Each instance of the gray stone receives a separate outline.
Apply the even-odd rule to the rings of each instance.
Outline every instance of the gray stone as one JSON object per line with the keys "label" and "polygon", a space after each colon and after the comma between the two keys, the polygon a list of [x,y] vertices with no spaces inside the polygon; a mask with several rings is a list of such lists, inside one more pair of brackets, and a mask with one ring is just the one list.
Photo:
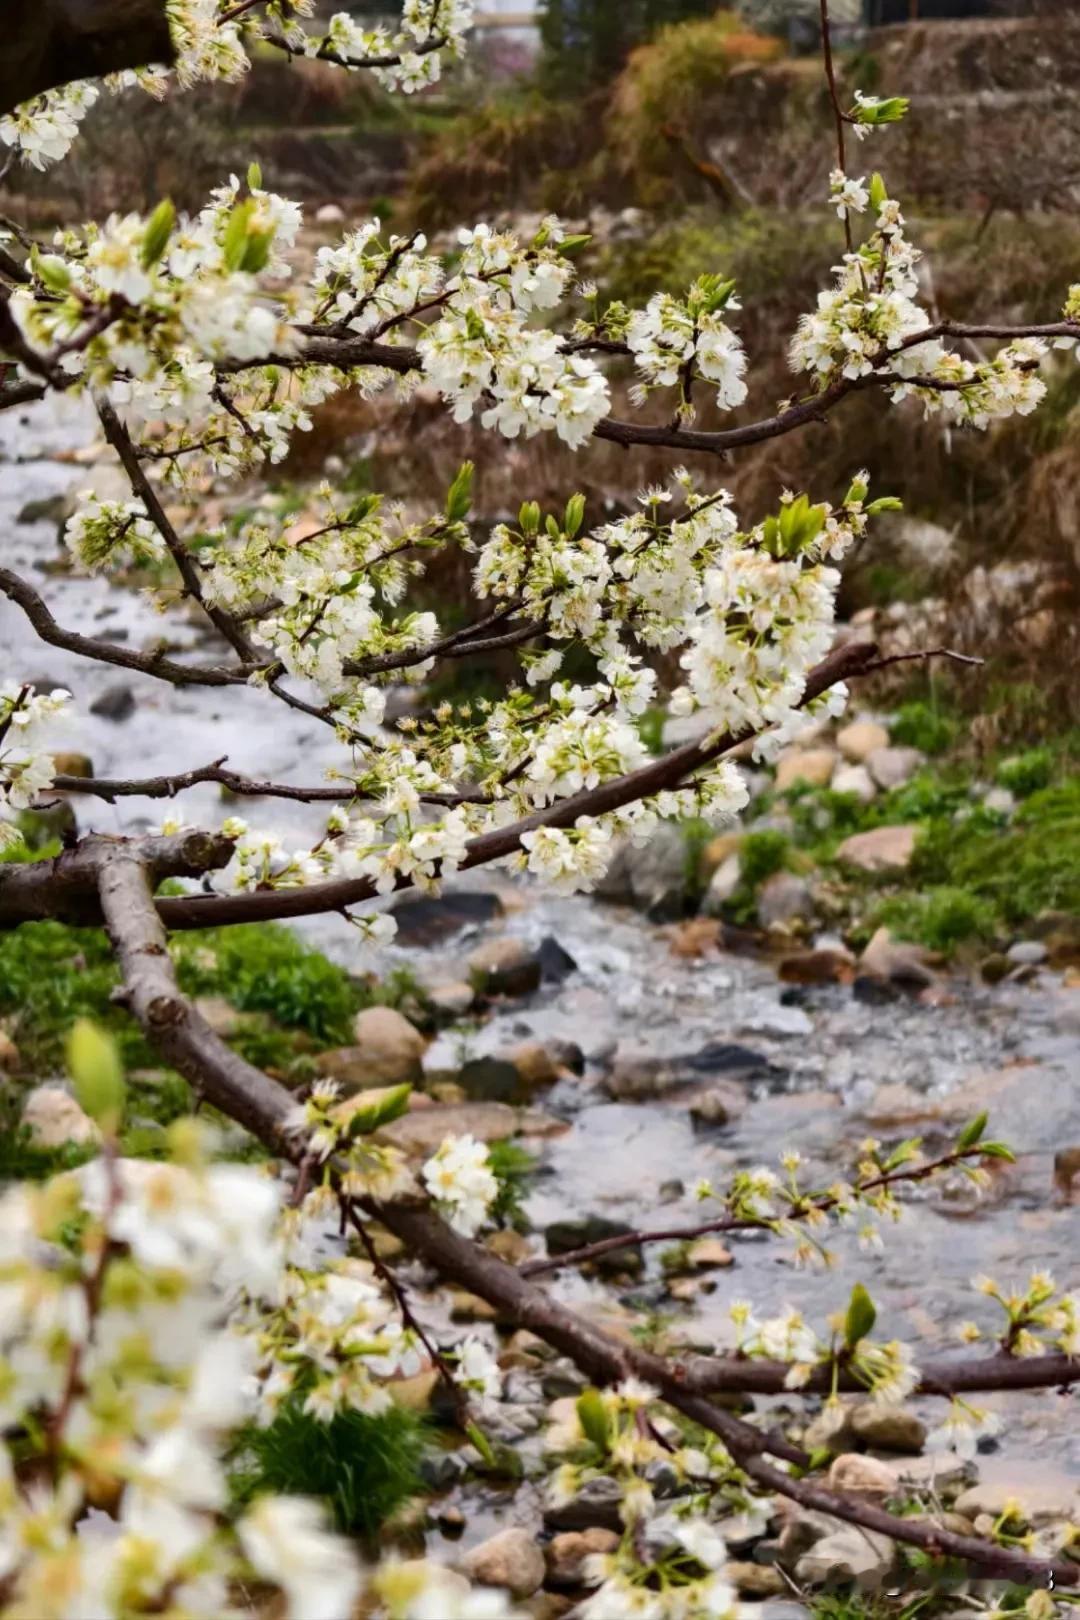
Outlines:
{"label": "gray stone", "polygon": [[852,795],[864,803],[869,803],[877,796],[878,788],[867,767],[861,764],[849,764],[838,768],[833,777],[830,785],[832,792]]}
{"label": "gray stone", "polygon": [[1009,947],[1006,953],[1008,961],[1014,965],[1038,965],[1045,961],[1048,955],[1048,950],[1046,945],[1040,941],[1030,940],[1016,942]]}
{"label": "gray stone", "polygon": [[884,790],[899,788],[912,778],[925,762],[925,756],[917,748],[901,746],[885,746],[874,751],[867,758],[866,765],[874,781]]}
{"label": "gray stone", "polygon": [[506,936],[486,943],[472,952],[467,960],[469,975],[481,993],[490,996],[522,996],[535,991],[541,983],[542,969],[539,954],[525,940],[512,936]]}
{"label": "gray stone", "polygon": [[596,1526],[620,1532],[622,1525],[619,1510],[622,1494],[620,1483],[609,1476],[601,1476],[586,1482],[576,1496],[566,1503],[547,1508],[544,1513],[544,1525],[551,1530],[582,1530]]}
{"label": "gray stone", "polygon": [[[629,1236],[635,1230],[625,1222],[614,1221],[598,1214],[575,1219],[560,1220],[549,1224],[543,1231],[548,1255],[556,1256],[615,1237]],[[598,1271],[609,1274],[640,1274],[644,1269],[644,1260],[640,1246],[628,1245],[605,1253],[592,1262]]]}
{"label": "gray stone", "polygon": [[825,1586],[837,1583],[853,1583],[860,1591],[876,1591],[885,1583],[894,1568],[896,1546],[891,1538],[855,1525],[845,1525],[819,1541],[798,1560],[794,1570],[797,1580],[816,1586]]}
{"label": "gray stone", "polygon": [[809,920],[814,914],[814,903],[810,887],[806,880],[793,873],[780,871],[775,873],[767,879],[758,892],[756,906],[758,922],[765,928],[784,926],[800,920]]}
{"label": "gray stone", "polygon": [[1048,1474],[1037,1480],[1026,1478],[1011,1479],[1006,1475],[992,1481],[983,1481],[960,1494],[954,1504],[955,1511],[973,1520],[982,1515],[998,1518],[1009,1501],[1017,1502],[1031,1525],[1078,1518],[1080,1514],[1080,1487],[1074,1480],[1049,1478]]}
{"label": "gray stone", "polygon": [[102,693],[89,707],[90,713],[114,722],[122,722],[134,713],[136,706],[134,695],[128,685],[118,684],[106,688]]}
{"label": "gray stone", "polygon": [[599,899],[635,907],[657,920],[668,920],[682,915],[686,906],[690,877],[686,837],[678,823],[660,822],[646,844],[636,844],[629,840],[619,845],[613,860],[594,892]]}
{"label": "gray stone", "polygon": [[867,1447],[908,1454],[919,1454],[924,1447],[927,1431],[926,1426],[917,1414],[902,1406],[868,1402],[854,1408],[851,1414],[851,1426],[854,1433]]}

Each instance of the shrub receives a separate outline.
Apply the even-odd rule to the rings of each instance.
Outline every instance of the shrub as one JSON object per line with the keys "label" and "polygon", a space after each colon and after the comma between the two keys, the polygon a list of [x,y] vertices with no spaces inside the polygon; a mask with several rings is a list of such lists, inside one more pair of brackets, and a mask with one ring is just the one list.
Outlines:
{"label": "shrub", "polygon": [[263,1490],[323,1498],[341,1531],[372,1537],[399,1507],[422,1488],[419,1466],[424,1447],[422,1425],[416,1414],[396,1405],[375,1416],[348,1409],[324,1424],[302,1410],[302,1394],[286,1399],[274,1421],[265,1428],[249,1427],[243,1431],[232,1455],[231,1484],[234,1498],[241,1506]]}
{"label": "shrub", "polygon": [[999,764],[996,773],[996,779],[998,783],[1018,796],[1026,798],[1033,793],[1050,785],[1054,771],[1054,756],[1048,747],[1040,747],[1006,759]]}
{"label": "shrub", "polygon": [[894,743],[917,748],[926,754],[937,755],[945,752],[955,741],[958,730],[957,721],[942,713],[936,706],[916,700],[903,705],[897,713],[891,727],[891,736]]}
{"label": "shrub", "polygon": [[934,950],[949,953],[958,945],[977,938],[985,940],[993,937],[995,926],[995,907],[966,888],[943,886],[924,893],[898,896],[882,901],[874,915],[874,925],[886,925],[900,937],[916,940]]}

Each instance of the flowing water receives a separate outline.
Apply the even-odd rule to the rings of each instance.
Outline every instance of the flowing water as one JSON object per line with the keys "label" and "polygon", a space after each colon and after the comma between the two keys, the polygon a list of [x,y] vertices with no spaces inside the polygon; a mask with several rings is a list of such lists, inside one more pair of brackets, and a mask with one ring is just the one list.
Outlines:
{"label": "flowing water", "polygon": [[[674,1226],[703,1218],[692,1189],[701,1176],[721,1184],[732,1166],[774,1162],[782,1145],[800,1149],[816,1182],[849,1171],[858,1143],[869,1134],[892,1140],[917,1133],[944,1144],[964,1120],[989,1106],[995,1135],[1008,1139],[1020,1156],[982,1201],[919,1191],[880,1254],[859,1255],[856,1262],[879,1307],[880,1327],[924,1353],[947,1348],[948,1324],[966,1316],[992,1326],[993,1314],[968,1281],[980,1271],[1013,1285],[1038,1266],[1075,1287],[1080,1216],[1053,1192],[1053,1152],[1080,1141],[1080,992],[1047,973],[1032,985],[1006,984],[992,990],[957,981],[945,1005],[900,1001],[871,1007],[840,986],[786,994],[767,963],[740,957],[689,960],[673,955],[667,933],[640,916],[581,897],[553,898],[500,880],[514,902],[500,928],[537,940],[553,934],[578,966],[560,987],[498,1010],[487,1024],[440,1036],[427,1057],[433,1070],[530,1038],[574,1040],[589,1059],[583,1078],[562,1080],[543,1102],[566,1128],[536,1144],[542,1164],[527,1206],[534,1225],[571,1215],[599,1214],[640,1225]],[[283,781],[318,783],[336,754],[331,734],[254,691],[175,688],[40,645],[18,609],[0,599],[5,674],[74,690],[78,714],[63,745],[89,753],[98,775],[149,775],[186,769],[226,754],[234,769]],[[162,617],[130,591],[49,571],[59,557],[55,521],[17,523],[23,505],[102,478],[102,472],[51,459],[93,438],[91,420],[79,405],[50,405],[0,416],[0,528],[6,565],[32,579],[63,626],[141,647],[164,634],[181,646],[196,646],[198,632],[180,611]],[[631,1298],[674,1319],[684,1340],[707,1347],[722,1341],[730,1300],[748,1297],[762,1313],[796,1304],[817,1322],[845,1302],[853,1270],[798,1271],[783,1242],[733,1239],[734,1267],[713,1274],[715,1291],[676,1305],[665,1294],[655,1249]],[[768,1079],[742,1082],[749,1106],[730,1125],[696,1128],[684,1102],[612,1102],[601,1082],[617,1046],[676,1058],[719,1041],[742,1043],[769,1060]],[[1044,1468],[1080,1473],[1080,1441],[1073,1397],[1046,1392],[1017,1398],[987,1397],[1007,1417],[1000,1462],[1023,1453]],[[164,805],[145,800],[78,800],[79,827],[114,832],[160,822]],[[386,965],[409,961],[427,981],[460,977],[469,942],[458,939],[436,951],[389,950]],[[256,800],[246,812],[253,823],[301,838],[320,818],[300,805]],[[310,925],[311,938],[355,967],[356,933],[331,918]],[[120,723],[87,713],[104,690],[128,685],[136,708]],[[551,1284],[565,1297],[594,1303],[611,1295],[607,1285],[568,1274]],[[221,816],[217,790],[208,786],[184,800],[188,820]],[[854,1248],[853,1232],[833,1244],[842,1258]],[[212,644],[198,655],[212,662],[221,654]],[[482,872],[473,886],[494,886]]]}

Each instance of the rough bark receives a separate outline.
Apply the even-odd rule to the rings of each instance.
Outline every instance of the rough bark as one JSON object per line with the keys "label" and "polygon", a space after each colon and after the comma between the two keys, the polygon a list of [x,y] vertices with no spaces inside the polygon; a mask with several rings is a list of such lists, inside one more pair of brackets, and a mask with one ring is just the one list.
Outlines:
{"label": "rough bark", "polygon": [[5,45],[0,57],[0,114],[45,91],[79,79],[96,78],[125,69],[172,62],[174,56],[163,0],[9,0],[4,9]]}

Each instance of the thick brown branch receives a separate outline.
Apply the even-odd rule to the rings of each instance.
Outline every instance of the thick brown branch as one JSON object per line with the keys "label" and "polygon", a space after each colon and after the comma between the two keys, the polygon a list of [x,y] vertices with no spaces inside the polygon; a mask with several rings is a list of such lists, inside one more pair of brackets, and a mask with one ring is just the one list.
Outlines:
{"label": "thick brown branch", "polygon": [[19,606],[42,641],[95,661],[133,670],[164,680],[176,686],[222,686],[246,684],[250,670],[241,667],[187,666],[157,653],[141,653],[128,648],[64,629],[58,625],[46,603],[30,584],[8,569],[0,568],[0,593]]}
{"label": "thick brown branch", "polygon": [[5,42],[0,58],[0,113],[5,113],[42,92],[78,79],[99,77],[128,68],[172,62],[174,54],[163,0],[9,0],[4,16]]}

